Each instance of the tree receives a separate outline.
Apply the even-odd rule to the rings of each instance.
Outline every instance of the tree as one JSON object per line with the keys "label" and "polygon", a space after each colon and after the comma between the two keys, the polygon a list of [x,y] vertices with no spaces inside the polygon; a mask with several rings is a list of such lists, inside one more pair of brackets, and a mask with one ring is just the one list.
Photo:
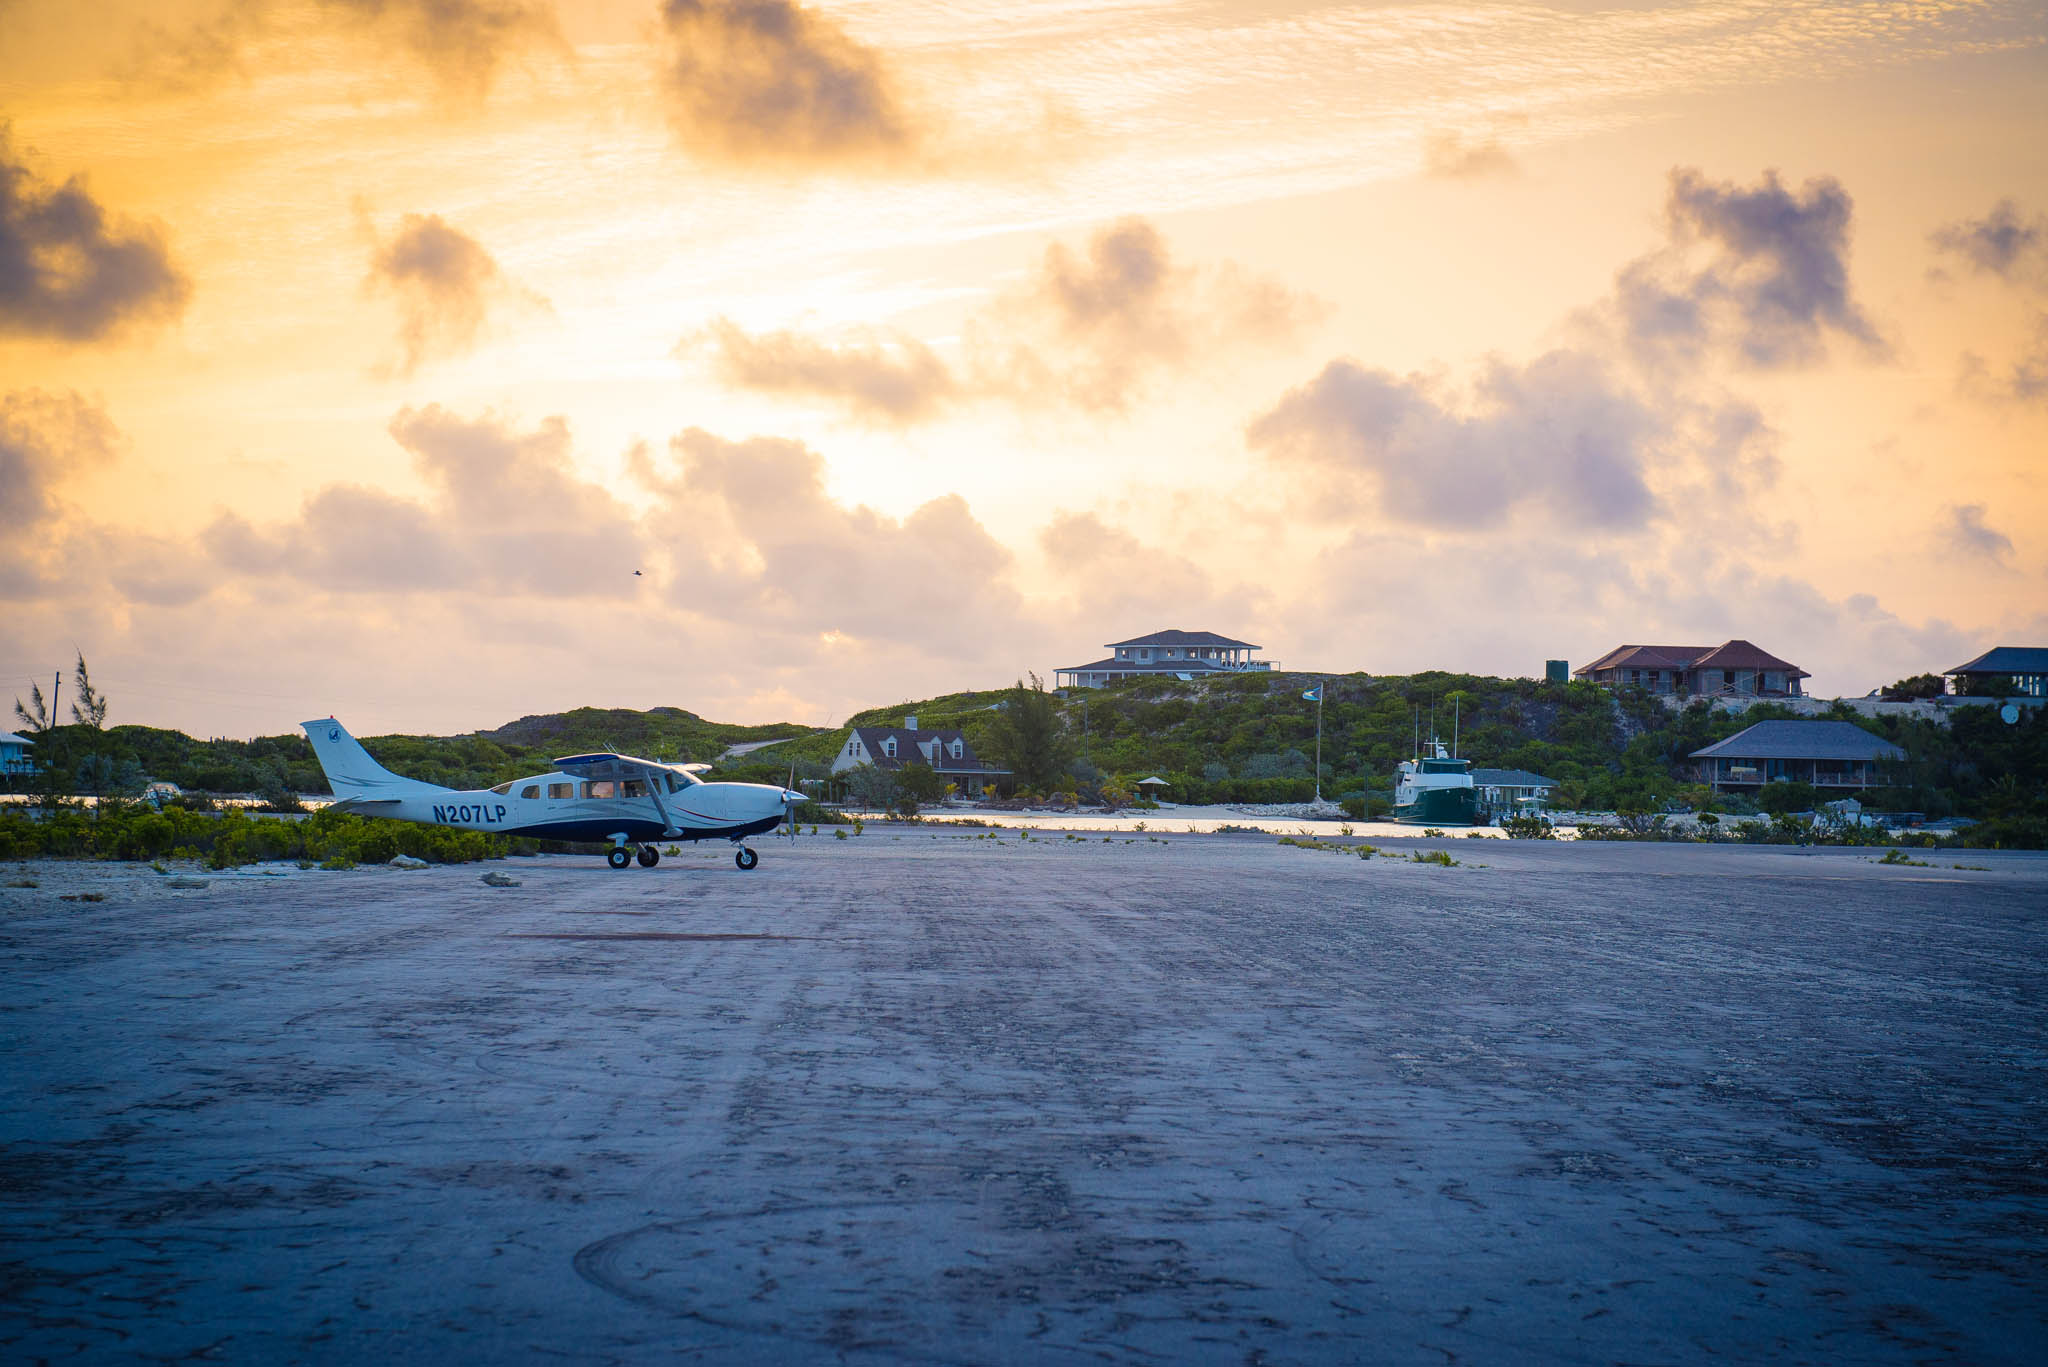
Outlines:
{"label": "tree", "polygon": [[1902,679],[1881,690],[1881,697],[1886,700],[1904,700],[1929,699],[1941,696],[1947,691],[1942,675],[1923,674]]}
{"label": "tree", "polygon": [[901,793],[921,802],[930,802],[941,796],[946,786],[931,767],[920,762],[913,761],[902,765],[896,776],[897,786]]}
{"label": "tree", "polygon": [[1072,742],[1065,734],[1055,698],[1044,690],[1041,678],[1033,672],[1028,688],[1020,678],[998,711],[988,734],[993,751],[1012,772],[1017,787],[1047,792],[1061,787],[1072,759]]}
{"label": "tree", "polygon": [[75,672],[75,686],[79,697],[72,703],[71,712],[75,723],[102,730],[108,709],[107,700],[95,690],[90,681],[86,662],[79,652]]}
{"label": "tree", "polygon": [[25,706],[17,695],[14,705],[15,715],[26,729],[37,732],[48,730],[53,723],[48,704],[38,685],[32,683],[29,705]]}
{"label": "tree", "polygon": [[857,766],[847,772],[847,788],[850,796],[865,808],[872,811],[887,810],[897,798],[897,784],[893,774],[872,764]]}

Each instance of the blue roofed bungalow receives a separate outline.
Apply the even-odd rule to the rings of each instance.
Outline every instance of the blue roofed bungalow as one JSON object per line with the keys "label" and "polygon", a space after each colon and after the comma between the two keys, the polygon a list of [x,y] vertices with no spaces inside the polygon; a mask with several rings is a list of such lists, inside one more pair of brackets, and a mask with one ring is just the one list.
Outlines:
{"label": "blue roofed bungalow", "polygon": [[1775,781],[1797,781],[1828,789],[1861,789],[1889,784],[1888,765],[1907,758],[1902,748],[1849,722],[1826,720],[1796,720],[1758,722],[1733,736],[1692,753],[1699,779],[1719,791],[1747,791]]}
{"label": "blue roofed bungalow", "polygon": [[14,733],[0,733],[0,776],[25,776],[35,772],[35,763],[30,752],[34,744],[31,739]]}
{"label": "blue roofed bungalow", "polygon": [[1996,695],[2048,700],[2048,648],[2003,646],[1993,649],[1966,663],[1945,671],[1953,694]]}

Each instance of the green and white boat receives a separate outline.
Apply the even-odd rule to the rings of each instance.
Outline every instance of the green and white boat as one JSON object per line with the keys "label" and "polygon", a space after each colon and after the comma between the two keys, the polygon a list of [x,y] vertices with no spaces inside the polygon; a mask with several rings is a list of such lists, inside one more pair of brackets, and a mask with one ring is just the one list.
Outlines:
{"label": "green and white boat", "polygon": [[1397,765],[1393,817],[1397,823],[1428,826],[1472,826],[1478,824],[1477,795],[1470,761],[1451,757],[1441,742],[1431,739],[1433,753]]}

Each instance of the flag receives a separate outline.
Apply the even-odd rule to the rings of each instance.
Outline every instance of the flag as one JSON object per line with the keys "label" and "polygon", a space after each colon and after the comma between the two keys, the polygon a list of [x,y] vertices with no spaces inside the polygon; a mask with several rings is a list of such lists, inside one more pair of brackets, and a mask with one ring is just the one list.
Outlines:
{"label": "flag", "polygon": [[1318,685],[1306,691],[1302,695],[1303,700],[1321,702],[1321,685]]}

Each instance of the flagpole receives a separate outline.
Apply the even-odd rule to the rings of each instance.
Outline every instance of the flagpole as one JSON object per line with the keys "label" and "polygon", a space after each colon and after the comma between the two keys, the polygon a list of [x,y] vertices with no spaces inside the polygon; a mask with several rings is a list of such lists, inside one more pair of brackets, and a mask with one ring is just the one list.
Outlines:
{"label": "flagpole", "polygon": [[1322,720],[1324,681],[1319,681],[1316,690],[1318,734],[1317,735],[1315,785],[1315,801],[1319,806],[1322,801],[1320,790],[1320,761],[1322,734]]}

